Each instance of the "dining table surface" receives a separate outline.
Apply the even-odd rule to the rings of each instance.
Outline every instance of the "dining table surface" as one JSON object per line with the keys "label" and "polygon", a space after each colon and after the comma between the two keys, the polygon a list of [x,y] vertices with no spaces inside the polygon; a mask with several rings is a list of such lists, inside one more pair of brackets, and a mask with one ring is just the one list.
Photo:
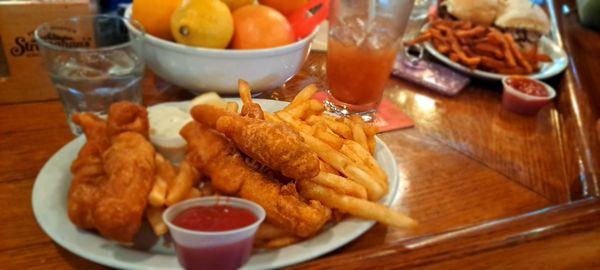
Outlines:
{"label": "dining table surface", "polygon": [[[400,229],[377,224],[357,239],[331,253],[291,267],[304,269],[359,268],[479,269],[486,268],[513,269],[587,269],[600,268],[600,189],[600,135],[600,89],[600,33],[580,26],[573,1],[555,0],[547,3],[557,31],[556,41],[568,53],[570,63],[565,72],[546,81],[559,93],[553,103],[534,116],[521,116],[505,110],[502,105],[502,85],[497,81],[474,80],[456,97],[442,96],[417,85],[390,76],[383,95],[414,121],[414,127],[385,132],[378,135],[391,149],[398,167],[399,195],[392,208],[408,214],[420,223],[415,229]],[[37,224],[32,208],[32,190],[37,174],[50,157],[75,137],[70,131],[60,99],[0,104],[0,269],[102,269],[106,267],[75,255],[54,242]],[[260,93],[255,97],[289,101],[306,85],[314,83],[324,90],[326,79],[326,53],[312,51],[298,74],[280,88]],[[144,104],[149,106],[160,102],[187,100],[195,97],[189,91],[171,85],[147,70],[142,83]]]}

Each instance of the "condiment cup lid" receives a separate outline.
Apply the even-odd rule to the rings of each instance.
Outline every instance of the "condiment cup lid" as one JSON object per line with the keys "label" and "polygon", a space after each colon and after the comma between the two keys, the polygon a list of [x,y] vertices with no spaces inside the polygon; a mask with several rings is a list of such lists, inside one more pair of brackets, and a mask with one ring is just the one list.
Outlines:
{"label": "condiment cup lid", "polygon": [[[556,92],[554,88],[543,82],[539,80],[534,79],[524,76],[507,76],[502,79],[502,82],[504,91],[510,92],[512,94],[524,100],[533,101],[551,100],[556,96]],[[522,92],[510,86],[507,81],[512,78],[523,78],[540,84],[544,86],[548,93],[548,96],[542,96],[544,97],[530,95]]]}

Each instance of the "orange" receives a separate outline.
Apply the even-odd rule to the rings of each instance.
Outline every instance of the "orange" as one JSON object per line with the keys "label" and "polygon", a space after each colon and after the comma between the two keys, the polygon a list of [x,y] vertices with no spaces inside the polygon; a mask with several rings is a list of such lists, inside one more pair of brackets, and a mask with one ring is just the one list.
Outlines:
{"label": "orange", "polygon": [[308,3],[308,0],[259,0],[259,3],[263,5],[269,6],[277,10],[286,16],[290,15],[292,13],[302,7]]}
{"label": "orange", "polygon": [[234,31],[232,43],[232,48],[237,49],[257,49],[281,46],[294,42],[294,34],[288,21],[281,13],[274,9],[266,6],[258,5],[250,5],[239,8],[233,12],[234,27]]}
{"label": "orange", "polygon": [[132,19],[136,20],[142,24],[146,32],[146,33],[163,39],[172,40],[173,38],[171,34],[170,22],[171,16],[175,9],[180,5],[182,0],[134,0],[132,8]]}

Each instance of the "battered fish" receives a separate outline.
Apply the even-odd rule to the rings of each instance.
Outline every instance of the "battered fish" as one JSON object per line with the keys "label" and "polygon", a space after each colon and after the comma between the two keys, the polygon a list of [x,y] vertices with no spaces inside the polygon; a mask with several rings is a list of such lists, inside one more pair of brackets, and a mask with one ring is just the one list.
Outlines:
{"label": "battered fish", "polygon": [[210,177],[213,187],[223,194],[237,194],[243,198],[251,200],[262,206],[267,214],[266,220],[275,225],[279,226],[300,237],[308,237],[317,233],[329,219],[331,215],[331,210],[317,201],[304,201],[297,192],[294,184],[283,185],[276,181],[268,178],[264,175],[253,170],[245,163],[242,156],[226,137],[216,131],[195,122],[190,122],[180,132],[188,143],[187,160],[200,171]]}
{"label": "battered fish", "polygon": [[154,177],[154,148],[146,139],[148,132],[148,119],[143,107],[130,103],[123,102],[115,104],[110,108],[108,124],[98,117],[91,114],[75,114],[72,120],[82,128],[87,140],[71,167],[73,177],[68,196],[68,215],[71,221],[78,227],[88,229],[96,229],[104,236],[110,239],[121,242],[131,242],[141,225],[142,215],[146,205],[146,198],[151,188]]}
{"label": "battered fish", "polygon": [[214,128],[232,140],[239,150],[252,158],[287,177],[298,180],[303,179],[309,179],[314,177],[319,173],[320,167],[318,156],[304,144],[301,137],[293,130],[285,125],[254,118],[244,117],[230,113],[210,105],[200,105],[193,108],[191,113],[194,119],[199,122]]}

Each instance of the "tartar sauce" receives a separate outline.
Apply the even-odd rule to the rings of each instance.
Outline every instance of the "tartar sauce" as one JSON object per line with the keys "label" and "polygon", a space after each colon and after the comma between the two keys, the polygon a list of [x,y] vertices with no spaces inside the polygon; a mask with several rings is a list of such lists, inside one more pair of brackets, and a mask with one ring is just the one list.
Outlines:
{"label": "tartar sauce", "polygon": [[191,116],[186,112],[178,108],[170,106],[159,106],[157,107],[153,107],[149,109],[150,135],[155,136],[172,138],[173,137],[180,137],[179,132],[183,126],[192,120]]}

